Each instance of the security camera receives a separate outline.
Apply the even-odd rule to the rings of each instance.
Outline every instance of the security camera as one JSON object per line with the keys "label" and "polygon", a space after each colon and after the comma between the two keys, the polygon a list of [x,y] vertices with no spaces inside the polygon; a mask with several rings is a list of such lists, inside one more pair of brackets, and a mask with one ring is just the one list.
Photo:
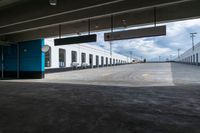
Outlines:
{"label": "security camera", "polygon": [[57,0],[49,0],[49,4],[52,6],[58,5],[57,4]]}

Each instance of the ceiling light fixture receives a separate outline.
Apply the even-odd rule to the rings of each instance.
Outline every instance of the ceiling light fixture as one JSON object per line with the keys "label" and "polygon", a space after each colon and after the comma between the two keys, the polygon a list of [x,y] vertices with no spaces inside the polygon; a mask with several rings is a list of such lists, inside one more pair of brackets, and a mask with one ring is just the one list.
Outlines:
{"label": "ceiling light fixture", "polygon": [[100,27],[97,25],[95,25],[95,28],[98,29]]}
{"label": "ceiling light fixture", "polygon": [[52,6],[56,6],[57,4],[57,0],[49,0],[49,4]]}
{"label": "ceiling light fixture", "polygon": [[127,26],[126,20],[124,18],[122,21],[124,28],[128,27]]}

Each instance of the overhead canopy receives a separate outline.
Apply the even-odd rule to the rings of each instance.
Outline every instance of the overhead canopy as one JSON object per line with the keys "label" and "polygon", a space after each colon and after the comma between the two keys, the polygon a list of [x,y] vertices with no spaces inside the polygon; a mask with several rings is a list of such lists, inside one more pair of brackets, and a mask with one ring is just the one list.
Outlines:
{"label": "overhead canopy", "polygon": [[133,26],[140,25],[149,24],[154,22],[154,7],[156,7],[156,17],[157,22],[166,22],[187,19],[194,18],[198,18],[200,15],[200,7],[199,9],[200,1],[198,0],[57,0],[57,5],[52,7],[49,3],[49,0],[1,0],[0,3],[0,39],[10,41],[20,41],[36,39],[40,38],[57,36],[60,32],[59,31],[59,25],[62,25],[62,29],[61,34],[70,34],[82,32],[87,32],[88,28],[87,26],[88,18],[92,19],[91,20],[91,30],[94,31],[100,30],[107,29],[111,27],[110,16],[114,14],[114,28]]}

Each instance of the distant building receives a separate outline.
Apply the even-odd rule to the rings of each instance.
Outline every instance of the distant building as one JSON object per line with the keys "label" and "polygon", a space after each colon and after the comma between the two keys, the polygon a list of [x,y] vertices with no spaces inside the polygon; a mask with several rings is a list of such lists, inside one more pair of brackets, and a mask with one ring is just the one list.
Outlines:
{"label": "distant building", "polygon": [[52,39],[45,39],[45,44],[50,46],[50,48],[48,52],[46,53],[45,58],[45,69],[62,68],[81,67],[91,67],[89,68],[97,67],[101,67],[114,65],[125,64],[131,62],[130,58],[126,57],[127,56],[122,55],[112,52],[112,56],[110,53],[111,52],[100,47],[95,45],[85,44],[78,44],[68,45],[58,46],[54,46],[54,40]]}
{"label": "distant building", "polygon": [[198,44],[194,46],[194,51],[193,48],[191,48],[175,59],[176,62],[187,63],[187,64],[200,65],[200,61],[199,57],[200,53],[200,43],[198,43]]}

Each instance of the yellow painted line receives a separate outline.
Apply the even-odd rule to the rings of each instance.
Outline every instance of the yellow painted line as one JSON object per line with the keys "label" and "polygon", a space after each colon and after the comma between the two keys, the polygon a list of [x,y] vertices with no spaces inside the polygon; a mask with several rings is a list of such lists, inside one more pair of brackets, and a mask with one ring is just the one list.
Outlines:
{"label": "yellow painted line", "polygon": [[101,76],[108,76],[112,74],[113,73],[106,73]]}
{"label": "yellow painted line", "polygon": [[142,76],[146,78],[150,76],[149,74],[143,74]]}

